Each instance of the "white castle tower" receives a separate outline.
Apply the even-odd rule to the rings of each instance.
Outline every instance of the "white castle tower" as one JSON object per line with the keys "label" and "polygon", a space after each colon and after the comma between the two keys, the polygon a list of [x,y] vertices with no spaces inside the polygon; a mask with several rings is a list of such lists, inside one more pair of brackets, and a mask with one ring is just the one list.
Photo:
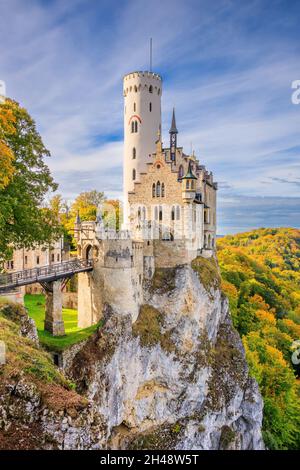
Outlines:
{"label": "white castle tower", "polygon": [[158,134],[161,130],[161,109],[162,79],[158,74],[146,71],[144,72],[133,72],[125,75],[123,81],[124,107],[124,154],[123,177],[124,205],[124,227],[128,226],[129,217],[128,193],[134,189],[134,181],[139,182],[140,174],[146,171],[146,162],[151,162],[150,155],[155,152],[155,144],[158,138]]}

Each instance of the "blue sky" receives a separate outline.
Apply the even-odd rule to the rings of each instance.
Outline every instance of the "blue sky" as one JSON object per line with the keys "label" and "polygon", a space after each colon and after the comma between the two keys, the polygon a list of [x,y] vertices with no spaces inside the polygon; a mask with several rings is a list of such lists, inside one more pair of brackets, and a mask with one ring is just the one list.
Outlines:
{"label": "blue sky", "polygon": [[48,163],[60,187],[58,191],[70,200],[79,192],[91,189],[104,190],[109,197],[120,197],[122,192],[123,124],[122,76],[130,71],[147,69],[149,62],[149,37],[153,38],[153,69],[163,76],[163,140],[168,145],[168,132],[172,107],[176,107],[177,126],[179,130],[178,142],[189,153],[192,144],[200,161],[213,171],[220,188],[218,195],[218,230],[220,234],[242,231],[262,226],[300,226],[300,105],[291,104],[292,82],[300,78],[300,1],[266,1],[136,0],[74,0],[70,1],[14,0],[0,0],[0,79],[5,81],[7,94],[25,106],[34,118],[52,156]]}

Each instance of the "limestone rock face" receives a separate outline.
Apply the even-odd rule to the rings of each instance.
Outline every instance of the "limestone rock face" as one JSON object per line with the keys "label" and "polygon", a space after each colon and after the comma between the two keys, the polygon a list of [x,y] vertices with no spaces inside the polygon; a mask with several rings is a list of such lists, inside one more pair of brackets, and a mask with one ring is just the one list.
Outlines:
{"label": "limestone rock face", "polygon": [[[19,357],[36,356],[36,362],[16,373],[8,367],[5,380],[0,381],[0,448],[39,449],[180,449],[192,450],[213,449],[264,449],[261,431],[263,403],[256,383],[249,375],[242,343],[231,322],[227,299],[221,294],[218,270],[214,260],[196,259],[191,265],[156,269],[154,276],[144,287],[145,303],[141,306],[137,320],[132,323],[132,315],[113,308],[114,303],[105,305],[104,325],[86,341],[71,348],[62,360],[65,376],[73,382],[72,388],[36,344],[36,331],[26,315],[10,330],[16,332],[15,349],[19,343],[18,335],[22,334]],[[39,371],[47,380],[32,379],[31,368]]]}
{"label": "limestone rock face", "polygon": [[227,299],[222,296],[218,283],[218,272],[210,279],[205,276],[200,264],[200,271],[198,265],[157,270],[153,279],[145,286],[144,293],[145,304],[141,308],[136,322],[132,324],[131,315],[122,315],[107,305],[105,324],[77,353],[65,371],[77,385],[80,392],[92,402],[104,424],[102,437],[99,443],[101,448],[124,449],[264,449],[261,431],[263,403],[256,383],[249,375],[241,340],[231,323]]}

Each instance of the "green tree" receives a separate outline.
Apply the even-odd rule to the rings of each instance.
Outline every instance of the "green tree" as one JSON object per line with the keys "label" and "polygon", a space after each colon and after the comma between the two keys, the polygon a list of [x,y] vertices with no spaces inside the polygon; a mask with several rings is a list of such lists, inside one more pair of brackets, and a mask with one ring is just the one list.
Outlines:
{"label": "green tree", "polygon": [[12,247],[32,247],[37,244],[51,244],[54,238],[60,234],[60,229],[56,219],[49,208],[42,207],[43,201],[46,194],[57,189],[56,185],[44,160],[51,155],[45,147],[39,134],[36,129],[35,123],[26,110],[13,100],[7,99],[0,106],[1,114],[11,114],[13,118],[8,129],[0,118],[0,134],[7,147],[13,156],[12,162],[13,170],[6,184],[0,187],[0,262],[10,256]]}

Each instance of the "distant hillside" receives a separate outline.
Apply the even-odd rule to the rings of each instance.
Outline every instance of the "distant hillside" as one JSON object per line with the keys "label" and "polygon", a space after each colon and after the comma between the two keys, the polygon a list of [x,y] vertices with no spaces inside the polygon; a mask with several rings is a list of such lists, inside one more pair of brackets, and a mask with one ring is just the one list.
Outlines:
{"label": "distant hillside", "polygon": [[242,336],[251,372],[258,382],[264,399],[264,436],[267,447],[277,449],[300,449],[300,412],[299,371],[291,360],[294,340],[300,340],[300,230],[289,228],[279,228],[277,229],[260,229],[218,239],[218,257],[221,270],[223,291],[229,298],[234,325]]}

